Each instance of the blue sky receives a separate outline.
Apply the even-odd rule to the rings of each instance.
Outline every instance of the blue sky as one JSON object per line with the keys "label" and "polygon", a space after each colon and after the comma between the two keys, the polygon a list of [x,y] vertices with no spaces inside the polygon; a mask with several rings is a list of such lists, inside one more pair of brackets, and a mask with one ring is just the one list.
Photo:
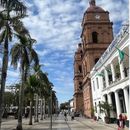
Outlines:
{"label": "blue sky", "polygon": [[[58,99],[60,103],[66,101],[67,101],[73,97],[73,70],[73,61],[74,53],[77,47],[77,44],[81,41],[80,37],[82,28],[81,29],[81,25],[83,14],[89,5],[87,0],[26,0],[26,4],[28,8],[28,17],[22,20],[27,28],[28,28],[30,33],[33,38],[37,40],[37,42],[34,47],[36,50],[40,58],[40,64],[43,64],[42,68],[44,72],[47,72],[50,80],[54,85],[54,89],[56,92]],[[109,11],[110,15],[110,19],[114,24],[113,26],[115,35],[118,32],[123,22],[128,19],[128,0],[96,0],[96,4],[101,7],[105,10]],[[7,84],[9,85],[18,82],[19,70],[16,71],[15,72],[11,66],[8,71]]]}

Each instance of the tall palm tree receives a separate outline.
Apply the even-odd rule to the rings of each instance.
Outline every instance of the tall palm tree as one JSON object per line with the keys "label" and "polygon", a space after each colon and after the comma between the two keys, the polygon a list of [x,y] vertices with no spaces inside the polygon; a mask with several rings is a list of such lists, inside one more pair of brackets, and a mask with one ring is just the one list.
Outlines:
{"label": "tall palm tree", "polygon": [[26,92],[28,96],[26,97],[28,97],[30,102],[30,106],[29,119],[29,125],[32,125],[32,109],[33,105],[34,95],[37,91],[37,87],[39,83],[39,82],[36,78],[34,74],[32,75],[27,78],[26,85]]}
{"label": "tall palm tree", "polygon": [[56,99],[57,101],[56,93],[53,89],[52,91],[52,105],[53,109],[52,112],[55,113],[56,113]]}
{"label": "tall palm tree", "polygon": [[[15,22],[16,24],[16,18],[19,22],[18,18],[19,19],[24,17],[24,13],[26,12],[26,7],[20,2],[17,1],[19,0],[1,0],[0,3],[4,8],[3,7],[3,11],[0,12],[0,28],[1,32],[0,37],[0,44],[3,44],[3,51],[2,68],[1,81],[0,85],[1,83],[0,96],[0,128],[1,130],[1,125],[3,109],[1,108],[3,108],[3,104],[4,100],[3,96],[5,88],[6,79],[7,75],[8,61],[8,54],[9,50],[8,47],[9,45],[8,44],[11,40],[12,42],[13,32],[13,31],[17,31],[14,29],[19,26],[14,26]],[[12,16],[11,13],[13,12],[14,12]],[[17,14],[14,13],[17,12]],[[12,5],[13,4],[15,5]]]}
{"label": "tall palm tree", "polygon": [[17,35],[17,36],[19,39],[19,43],[15,44],[12,48],[11,50],[11,54],[12,60],[11,58],[11,63],[16,69],[18,64],[20,61],[20,66],[21,78],[21,82],[22,82],[20,87],[19,94],[19,106],[18,117],[18,121],[17,130],[22,130],[22,115],[23,101],[23,97],[24,87],[26,79],[27,74],[27,70],[29,67],[32,61],[34,61],[35,65],[39,64],[39,61],[38,56],[34,49],[33,50],[32,46],[35,40],[30,38],[30,37]]}
{"label": "tall palm tree", "polygon": [[0,5],[5,9],[6,9],[16,12],[18,14],[25,14],[26,12],[26,6],[22,3],[24,2],[20,2],[19,0],[0,0]]}
{"label": "tall palm tree", "polygon": [[[43,99],[44,97],[44,105],[45,103],[45,101],[46,97],[50,97],[49,96],[50,82],[47,76],[47,74],[42,71],[40,67],[42,66],[39,66],[41,65],[37,66],[34,67],[35,73],[36,76],[38,81],[40,81],[39,95],[41,96],[41,120],[43,120]],[[35,118],[36,123],[38,120],[38,103],[37,105],[38,101],[37,100],[36,102],[36,107],[35,105],[36,109]],[[45,110],[45,105],[44,107]],[[38,100],[38,98],[36,99]],[[44,118],[45,116],[44,114]],[[45,111],[44,113],[45,114]]]}
{"label": "tall palm tree", "polygon": [[[45,73],[41,74],[43,75],[41,82],[42,82],[40,89],[41,105],[41,120],[43,120],[43,113],[44,115],[44,119],[45,117],[45,103],[46,99],[50,96],[49,89],[50,89],[49,82],[47,75]],[[43,110],[43,104],[44,106],[44,113]]]}

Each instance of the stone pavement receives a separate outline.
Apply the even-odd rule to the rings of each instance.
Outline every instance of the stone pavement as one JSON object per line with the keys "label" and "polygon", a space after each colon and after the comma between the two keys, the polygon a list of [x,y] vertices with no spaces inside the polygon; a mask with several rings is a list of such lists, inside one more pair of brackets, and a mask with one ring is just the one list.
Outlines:
{"label": "stone pavement", "polygon": [[[106,124],[100,121],[95,121],[91,119],[88,119],[80,117],[76,117],[75,120],[71,121],[71,119],[69,116],[67,121],[66,122],[63,115],[59,115],[59,117],[53,117],[53,123],[52,130],[117,130],[117,125],[115,124]],[[48,118],[42,121],[40,119],[38,123],[33,123],[33,125],[28,125],[29,119],[23,119],[23,130],[50,130],[50,119]],[[15,129],[17,124],[17,120],[13,119],[7,119],[2,122],[2,130],[13,130]],[[125,130],[128,130],[128,128],[125,128]]]}

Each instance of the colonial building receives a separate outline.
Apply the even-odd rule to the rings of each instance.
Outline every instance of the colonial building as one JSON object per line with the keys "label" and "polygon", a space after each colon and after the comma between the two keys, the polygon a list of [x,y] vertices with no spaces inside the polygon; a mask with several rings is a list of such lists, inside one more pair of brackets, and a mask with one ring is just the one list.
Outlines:
{"label": "colonial building", "polygon": [[[95,0],[90,0],[89,2],[89,6],[85,12],[83,17],[82,24],[82,32],[81,36],[82,42],[79,46],[76,53],[75,52],[74,67],[74,86],[75,90],[74,95],[74,102],[76,111],[79,107],[84,106],[82,109],[84,111],[84,115],[88,117],[91,117],[92,111],[92,94],[91,89],[90,72],[93,67],[99,59],[108,46],[112,41],[113,39],[113,35],[112,22],[110,22],[109,16],[109,12],[104,10],[104,9],[96,5]],[[82,103],[81,96],[78,95],[83,95],[83,105],[81,105]],[[78,63],[77,61],[77,57],[79,58]]]}
{"label": "colonial building", "polygon": [[129,118],[128,113],[130,109],[128,109],[129,103],[129,36],[128,31],[129,33],[128,27],[129,29],[128,24],[127,24],[123,26],[119,33],[114,39],[110,45],[101,57],[97,63],[93,68],[91,72],[91,79],[92,89],[93,101],[93,105],[95,109],[95,114],[96,116],[102,118],[104,121],[104,116],[105,116],[101,111],[99,105],[103,101],[107,102],[113,106],[113,110],[111,110],[110,115],[111,118],[118,118],[120,113],[126,114],[127,116],[127,118]]}

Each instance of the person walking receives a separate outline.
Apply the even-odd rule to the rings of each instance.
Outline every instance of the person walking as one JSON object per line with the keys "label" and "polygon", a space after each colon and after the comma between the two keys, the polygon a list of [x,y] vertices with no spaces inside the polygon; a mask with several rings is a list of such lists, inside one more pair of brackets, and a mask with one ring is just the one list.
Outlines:
{"label": "person walking", "polygon": [[71,120],[74,120],[74,111],[72,111],[71,114]]}
{"label": "person walking", "polygon": [[119,119],[117,120],[118,130],[124,130],[125,126],[125,121],[121,113],[119,116]]}
{"label": "person walking", "polygon": [[67,120],[67,114],[68,113],[64,112],[64,118],[66,122]]}

